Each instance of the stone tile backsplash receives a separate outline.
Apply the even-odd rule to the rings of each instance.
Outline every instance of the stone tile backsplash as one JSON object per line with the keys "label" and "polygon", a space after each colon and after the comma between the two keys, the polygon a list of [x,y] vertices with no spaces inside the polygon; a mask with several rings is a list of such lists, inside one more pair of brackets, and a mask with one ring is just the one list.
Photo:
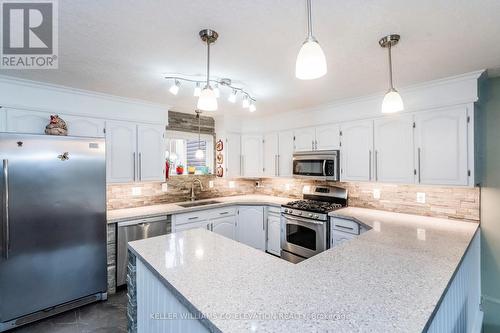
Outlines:
{"label": "stone tile backsplash", "polygon": [[[240,179],[223,179],[212,176],[173,176],[166,183],[167,188],[166,192],[162,191],[162,183],[112,184],[107,185],[107,203],[108,209],[126,208],[165,203],[185,201],[189,200],[191,185],[194,178],[198,178],[203,182],[204,191],[200,191],[199,186],[195,187],[196,197],[205,199],[224,196],[248,194],[263,194],[281,196],[293,198],[301,198],[304,186],[327,184],[347,188],[349,193],[349,205],[359,207],[436,217],[467,220],[473,222],[479,222],[480,191],[478,187],[473,188],[465,187],[451,187],[358,182],[349,183],[337,182],[337,183],[288,178],[264,178],[259,180],[260,186],[256,187],[256,180]],[[426,203],[416,203],[417,192],[423,192],[426,196]],[[374,188],[380,190],[380,199],[374,199],[373,195]],[[141,189],[141,195],[132,195],[133,186]],[[209,181],[213,181],[213,188],[209,188]]]}

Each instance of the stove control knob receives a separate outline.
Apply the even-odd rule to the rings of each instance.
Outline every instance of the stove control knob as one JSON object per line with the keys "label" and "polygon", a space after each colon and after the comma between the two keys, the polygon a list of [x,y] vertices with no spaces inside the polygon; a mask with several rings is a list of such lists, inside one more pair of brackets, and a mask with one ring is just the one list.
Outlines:
{"label": "stove control knob", "polygon": [[298,215],[302,215],[302,212],[300,211],[299,210]]}
{"label": "stove control knob", "polygon": [[315,219],[318,219],[319,217],[318,213],[317,215],[316,213],[314,216]]}
{"label": "stove control knob", "polygon": [[313,215],[314,214],[310,213],[309,212],[308,217],[312,217]]}
{"label": "stove control knob", "polygon": [[288,211],[288,209],[284,209],[284,212],[287,213]]}

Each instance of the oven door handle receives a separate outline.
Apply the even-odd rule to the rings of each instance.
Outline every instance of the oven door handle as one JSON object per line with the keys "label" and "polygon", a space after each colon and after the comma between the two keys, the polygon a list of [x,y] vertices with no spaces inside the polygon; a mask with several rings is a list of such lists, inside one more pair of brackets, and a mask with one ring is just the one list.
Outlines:
{"label": "oven door handle", "polygon": [[283,215],[283,216],[285,220],[289,220],[293,221],[302,222],[306,224],[316,224],[320,225],[325,223],[325,221],[320,221],[305,219],[301,218],[293,217],[287,215]]}

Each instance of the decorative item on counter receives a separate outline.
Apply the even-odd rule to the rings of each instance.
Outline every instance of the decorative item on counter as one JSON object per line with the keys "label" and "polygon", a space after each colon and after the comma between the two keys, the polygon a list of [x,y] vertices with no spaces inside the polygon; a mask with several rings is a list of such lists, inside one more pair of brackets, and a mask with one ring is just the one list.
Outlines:
{"label": "decorative item on counter", "polygon": [[223,150],[223,142],[220,138],[216,143],[216,149],[219,153],[220,152]]}
{"label": "decorative item on counter", "polygon": [[67,136],[68,130],[67,126],[64,120],[57,115],[51,115],[49,124],[46,126],[45,130],[45,134],[51,135],[66,136]]}
{"label": "decorative item on counter", "polygon": [[216,172],[216,176],[219,177],[223,177],[223,172],[224,174],[223,167],[219,165],[218,167],[217,165]]}
{"label": "decorative item on counter", "polygon": [[170,163],[168,159],[166,159],[165,164],[165,179],[167,180],[169,179],[169,175]]}
{"label": "decorative item on counter", "polygon": [[218,152],[217,153],[216,158],[217,164],[223,164],[223,155],[220,151]]}
{"label": "decorative item on counter", "polygon": [[196,168],[195,166],[188,166],[188,174],[195,174]]}
{"label": "decorative item on counter", "polygon": [[181,164],[180,164],[176,167],[176,171],[177,175],[182,175],[184,172],[184,166]]}

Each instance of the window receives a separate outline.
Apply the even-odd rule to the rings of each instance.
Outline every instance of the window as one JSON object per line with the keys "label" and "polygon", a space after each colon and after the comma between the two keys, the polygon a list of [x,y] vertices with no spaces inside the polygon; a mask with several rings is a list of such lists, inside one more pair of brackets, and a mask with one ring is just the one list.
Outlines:
{"label": "window", "polygon": [[[198,134],[194,133],[174,131],[167,131],[166,148],[166,158],[170,162],[169,175],[183,174],[213,174],[214,152],[214,139],[212,135],[202,134],[200,136],[200,142],[198,142]],[[199,147],[203,152],[203,158],[201,159],[196,158],[195,154]]]}

